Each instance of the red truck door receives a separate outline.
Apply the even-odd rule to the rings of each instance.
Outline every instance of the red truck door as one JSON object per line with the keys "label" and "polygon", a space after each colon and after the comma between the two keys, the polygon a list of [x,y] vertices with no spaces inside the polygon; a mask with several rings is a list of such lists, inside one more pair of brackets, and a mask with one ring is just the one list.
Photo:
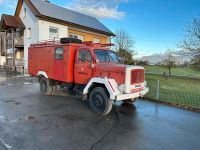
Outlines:
{"label": "red truck door", "polygon": [[54,79],[59,81],[63,81],[65,76],[64,67],[65,69],[64,56],[64,48],[62,47],[57,47],[55,50],[55,56],[54,71]]}
{"label": "red truck door", "polygon": [[75,83],[84,84],[86,84],[91,79],[92,75],[92,66],[91,68],[92,60],[92,56],[89,50],[83,50],[81,49],[77,51],[76,56],[75,67],[74,72],[75,78],[74,76],[75,80]]}

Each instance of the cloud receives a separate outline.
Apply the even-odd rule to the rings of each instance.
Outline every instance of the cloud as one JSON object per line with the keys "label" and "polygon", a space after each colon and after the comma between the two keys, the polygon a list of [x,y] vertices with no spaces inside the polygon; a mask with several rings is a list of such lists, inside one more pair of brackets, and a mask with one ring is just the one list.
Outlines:
{"label": "cloud", "polygon": [[99,18],[108,18],[119,19],[123,18],[126,14],[124,11],[120,11],[119,8],[120,3],[127,3],[130,1],[128,0],[83,0],[74,0],[69,4],[68,3],[67,8],[72,9],[79,12],[93,16]]}
{"label": "cloud", "polygon": [[11,9],[15,9],[17,4],[17,0],[0,0],[0,7],[3,8]]}

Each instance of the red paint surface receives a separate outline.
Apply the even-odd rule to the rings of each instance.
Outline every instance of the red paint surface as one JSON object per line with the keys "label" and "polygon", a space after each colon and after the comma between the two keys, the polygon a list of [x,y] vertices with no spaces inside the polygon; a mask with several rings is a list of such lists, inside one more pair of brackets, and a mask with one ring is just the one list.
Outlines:
{"label": "red paint surface", "polygon": [[[78,61],[78,56],[79,50],[81,50],[84,48],[79,48],[78,50],[77,48],[76,54],[77,54],[75,58],[74,71],[74,82],[77,83],[82,84],[86,84],[92,77],[93,70],[91,66],[91,62],[82,62]],[[88,50],[88,48],[84,49],[87,50]],[[92,53],[91,54],[92,56]]]}
{"label": "red paint surface", "polygon": [[98,63],[100,64],[96,64],[95,67],[93,75],[95,77],[105,77],[113,79],[115,79],[118,84],[124,84],[125,82],[125,71],[126,67],[127,66],[118,64],[112,63]]}
{"label": "red paint surface", "polygon": [[[38,71],[42,71],[46,72],[46,73],[50,79],[52,79],[65,82],[74,82],[74,74],[73,76],[74,69],[75,51],[78,46],[78,44],[68,45],[63,45],[59,44],[61,45],[57,45],[51,46],[53,45],[41,46],[40,45],[29,47],[28,68],[28,73],[33,76],[37,76]],[[62,60],[56,60],[55,57],[55,49],[59,47],[63,47],[64,49],[64,59]]]}
{"label": "red paint surface", "polygon": [[[29,47],[28,68],[29,74],[33,76],[37,76],[38,71],[43,71],[47,74],[50,79],[52,79],[64,82],[72,83],[72,82],[80,84],[87,84],[92,77],[105,77],[115,79],[119,85],[125,83],[125,70],[127,66],[113,63],[102,63],[78,62],[78,50],[89,50],[94,60],[96,59],[93,50],[96,49],[108,50],[107,48],[103,47],[99,44],[94,44],[88,43],[86,44],[36,44]],[[140,69],[132,70],[131,77],[131,83],[134,84],[144,82],[144,70]],[[64,60],[55,60],[55,49],[59,47],[64,47]],[[93,63],[93,68],[92,66]]]}

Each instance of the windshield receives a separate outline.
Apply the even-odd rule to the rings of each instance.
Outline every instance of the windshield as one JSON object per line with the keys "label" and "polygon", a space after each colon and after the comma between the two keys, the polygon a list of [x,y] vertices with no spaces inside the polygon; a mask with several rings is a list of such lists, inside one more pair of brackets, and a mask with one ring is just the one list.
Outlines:
{"label": "windshield", "polygon": [[116,53],[112,51],[108,50],[94,50],[94,54],[96,55],[96,59],[97,59],[101,62],[111,62],[118,63],[119,59],[118,61],[118,57]]}

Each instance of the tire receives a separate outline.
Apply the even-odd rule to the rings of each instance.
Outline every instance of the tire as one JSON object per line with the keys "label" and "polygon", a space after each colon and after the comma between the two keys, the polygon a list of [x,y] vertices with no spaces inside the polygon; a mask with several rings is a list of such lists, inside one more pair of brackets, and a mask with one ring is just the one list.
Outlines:
{"label": "tire", "polygon": [[136,100],[137,99],[131,100],[133,99],[129,99],[127,100],[123,100],[124,105],[125,104],[129,104],[132,105]]}
{"label": "tire", "polygon": [[105,115],[109,113],[111,111],[112,107],[112,102],[109,98],[104,88],[100,87],[95,87],[97,88],[94,88],[91,92],[89,96],[89,104],[92,111],[98,114]]}
{"label": "tire", "polygon": [[46,96],[51,95],[52,95],[53,91],[53,87],[50,82],[50,80],[44,77],[43,76],[40,80],[40,90],[43,95],[48,95]]}

